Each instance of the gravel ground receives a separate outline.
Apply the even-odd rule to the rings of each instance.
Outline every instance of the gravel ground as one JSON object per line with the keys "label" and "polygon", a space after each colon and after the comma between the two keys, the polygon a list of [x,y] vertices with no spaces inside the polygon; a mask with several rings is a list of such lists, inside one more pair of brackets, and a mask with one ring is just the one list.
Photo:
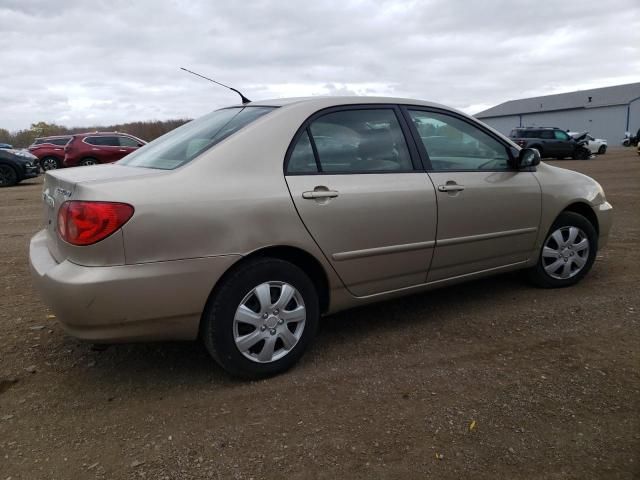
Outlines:
{"label": "gravel ground", "polygon": [[151,479],[252,478],[322,479],[326,478],[625,479],[640,478],[640,211],[640,159],[632,149],[615,149],[591,161],[551,162],[593,176],[603,185],[616,214],[609,246],[599,253],[593,270],[582,283],[569,289],[548,291],[530,287],[516,274],[504,275],[338,314],[324,319],[315,345],[298,366],[285,375],[264,381],[245,383],[228,379],[197,343],[122,345],[99,351],[65,335],[32,289],[27,262],[28,239],[39,229],[41,178],[0,192],[0,479],[147,478]]}

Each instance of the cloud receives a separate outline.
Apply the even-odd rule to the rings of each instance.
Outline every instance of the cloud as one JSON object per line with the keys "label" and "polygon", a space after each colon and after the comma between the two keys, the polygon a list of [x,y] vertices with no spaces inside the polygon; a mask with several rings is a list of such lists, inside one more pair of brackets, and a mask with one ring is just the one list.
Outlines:
{"label": "cloud", "polygon": [[640,80],[640,6],[636,0],[582,1],[570,0],[546,6],[536,1],[408,1],[320,0],[313,2],[256,1],[230,2],[200,0],[121,0],[99,1],[63,0],[53,3],[43,0],[0,0],[0,63],[0,128],[19,129],[41,120],[77,125],[198,116],[215,108],[238,102],[237,95],[178,70],[181,65],[239,88],[251,99],[311,95],[388,95],[432,100],[471,112],[509,99]]}

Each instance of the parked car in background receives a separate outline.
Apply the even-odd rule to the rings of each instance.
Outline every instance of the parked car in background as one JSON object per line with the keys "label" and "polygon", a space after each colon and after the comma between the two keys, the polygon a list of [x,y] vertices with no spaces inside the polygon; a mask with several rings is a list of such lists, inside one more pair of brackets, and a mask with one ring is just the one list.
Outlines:
{"label": "parked car in background", "polygon": [[70,135],[65,135],[61,136],[55,136],[36,138],[32,144],[28,148],[29,151],[38,158],[41,168],[45,171],[57,169],[63,167],[63,162],[65,154],[64,149],[65,145],[70,141],[71,137]]}
{"label": "parked car in background", "polygon": [[[607,141],[608,140],[595,138],[587,133],[586,138],[588,140],[587,147],[591,153],[596,153],[601,155],[605,154],[608,146]],[[573,137],[580,134],[580,132],[573,132],[569,131],[568,134]]]}
{"label": "parked car in background", "polygon": [[78,166],[86,166],[99,164],[112,163],[117,161],[136,150],[147,143],[147,142],[131,135],[115,132],[93,132],[93,133],[74,134],[64,148],[65,155],[63,164],[67,167]]}
{"label": "parked car in background", "polygon": [[583,148],[580,148],[575,139],[571,136],[566,131],[556,127],[522,127],[511,130],[509,137],[522,148],[534,148],[538,150],[543,158],[550,158],[563,159],[569,157],[576,159],[581,159],[588,158],[590,152]]}
{"label": "parked car in background", "polygon": [[640,130],[639,128],[637,132],[634,136],[633,134],[632,136],[630,132],[625,132],[625,136],[622,142],[622,145],[626,147],[633,146],[639,146],[640,138]]}
{"label": "parked car in background", "polygon": [[472,117],[437,104],[416,100],[375,97],[319,97],[304,99],[279,99],[220,109],[180,127],[111,166],[47,172],[44,184],[44,229],[31,239],[30,260],[35,284],[68,333],[93,342],[202,339],[213,358],[232,375],[264,378],[292,367],[313,340],[320,315],[501,272],[523,269],[534,283],[545,288],[567,287],[580,281],[593,265],[598,249],[606,245],[613,213],[600,184],[583,174],[541,163],[538,150],[520,147]]}
{"label": "parked car in background", "polygon": [[26,179],[37,177],[39,173],[38,158],[24,150],[4,149],[0,150],[0,187],[7,187],[12,186]]}
{"label": "parked car in background", "polygon": [[0,149],[13,149],[13,146],[9,144],[5,143],[0,143]]}

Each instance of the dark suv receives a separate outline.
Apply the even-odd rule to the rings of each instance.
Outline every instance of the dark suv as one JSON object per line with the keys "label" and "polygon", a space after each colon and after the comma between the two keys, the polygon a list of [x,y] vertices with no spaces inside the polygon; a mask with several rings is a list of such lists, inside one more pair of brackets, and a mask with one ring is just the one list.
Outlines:
{"label": "dark suv", "polygon": [[64,165],[68,167],[76,166],[80,165],[84,166],[115,162],[147,143],[140,139],[130,135],[117,132],[94,132],[73,135],[70,142],[65,147]]}
{"label": "dark suv", "polygon": [[516,143],[524,148],[534,148],[538,150],[542,157],[554,157],[558,159],[562,159],[574,155],[575,147],[575,140],[564,130],[554,127],[524,127],[513,129],[510,134],[510,138]]}
{"label": "dark suv", "polygon": [[41,168],[46,171],[61,168],[63,165],[64,155],[65,157],[64,147],[69,141],[71,138],[70,134],[65,136],[56,136],[37,138],[34,141],[28,148],[29,152],[38,157]]}

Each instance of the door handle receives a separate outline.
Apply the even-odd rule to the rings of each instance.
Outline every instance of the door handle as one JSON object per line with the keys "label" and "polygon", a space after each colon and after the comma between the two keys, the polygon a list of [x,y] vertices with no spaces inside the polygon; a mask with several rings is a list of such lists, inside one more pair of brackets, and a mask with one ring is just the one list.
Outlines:
{"label": "door handle", "polygon": [[334,198],[338,196],[339,192],[331,190],[316,190],[312,191],[306,191],[301,194],[304,199],[317,199]]}
{"label": "door handle", "polygon": [[121,149],[118,151],[122,152],[126,152],[127,150],[125,149]]}
{"label": "door handle", "polygon": [[464,185],[454,184],[449,184],[445,185],[439,185],[438,187],[438,191],[443,192],[453,192],[462,191],[465,189]]}

